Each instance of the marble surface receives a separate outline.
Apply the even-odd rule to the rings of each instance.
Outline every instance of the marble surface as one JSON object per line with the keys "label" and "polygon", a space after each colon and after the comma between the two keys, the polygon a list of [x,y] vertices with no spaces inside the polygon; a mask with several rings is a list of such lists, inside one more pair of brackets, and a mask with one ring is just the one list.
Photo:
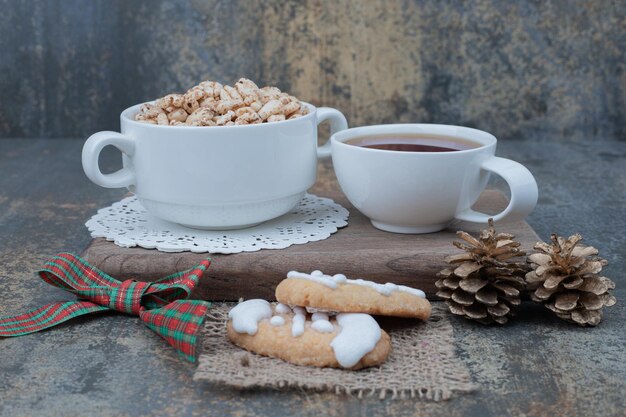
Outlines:
{"label": "marble surface", "polygon": [[398,122],[454,123],[489,130],[502,139],[591,140],[595,138],[626,139],[626,2],[617,0],[553,0],[549,1],[449,0],[304,0],[206,0],[0,0],[0,137],[84,137],[98,130],[117,130],[119,112],[128,106],[187,88],[206,78],[229,83],[244,75],[261,83],[275,84],[314,104],[336,107],[344,112],[352,125]]}
{"label": "marble surface", "polygon": [[[18,338],[0,340],[0,416],[44,415],[49,416],[88,415],[113,416],[271,415],[334,416],[380,415],[399,416],[482,416],[522,415],[543,416],[621,416],[626,408],[626,341],[623,324],[626,319],[626,236],[626,142],[599,139],[587,142],[561,143],[548,137],[534,141],[500,143],[499,155],[514,158],[529,167],[539,182],[541,200],[528,221],[544,239],[553,231],[561,234],[582,233],[587,243],[595,245],[610,262],[604,272],[617,282],[618,305],[606,310],[605,319],[596,329],[582,329],[551,318],[541,306],[527,305],[509,327],[486,327],[459,319],[453,322],[457,348],[480,390],[442,403],[345,398],[329,394],[284,393],[271,391],[238,392],[224,387],[192,382],[194,366],[179,359],[171,348],[134,318],[116,314],[80,319],[54,329]],[[121,198],[124,190],[106,190],[93,185],[84,177],[80,163],[81,140],[0,139],[0,316],[14,313],[49,302],[72,299],[70,295],[44,283],[32,274],[50,256],[61,251],[80,252],[90,239],[83,222],[98,208]],[[119,154],[105,153],[101,164],[110,171],[118,164]],[[319,181],[327,181],[331,173],[329,166],[321,166]]]}

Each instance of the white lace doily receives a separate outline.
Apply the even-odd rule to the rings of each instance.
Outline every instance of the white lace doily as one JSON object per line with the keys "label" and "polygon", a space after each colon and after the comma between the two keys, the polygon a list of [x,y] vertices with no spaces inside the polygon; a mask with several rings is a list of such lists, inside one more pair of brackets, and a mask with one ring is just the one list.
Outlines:
{"label": "white lace doily", "polygon": [[348,210],[330,199],[310,194],[306,194],[299,204],[290,212],[278,218],[247,229],[227,231],[208,231],[189,228],[158,219],[146,211],[136,197],[129,197],[100,210],[85,223],[92,237],[103,237],[121,247],[132,247],[137,246],[167,252],[176,252],[189,251],[199,253],[205,252],[226,254],[257,251],[263,249],[283,249],[295,244],[302,244],[326,239],[340,228],[347,225]]}

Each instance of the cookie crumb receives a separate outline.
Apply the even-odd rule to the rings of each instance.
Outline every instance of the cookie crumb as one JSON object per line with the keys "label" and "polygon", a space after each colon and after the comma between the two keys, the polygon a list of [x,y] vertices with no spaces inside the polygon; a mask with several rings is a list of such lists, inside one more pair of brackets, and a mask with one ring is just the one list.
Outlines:
{"label": "cookie crumb", "polygon": [[239,359],[240,365],[243,367],[249,367],[251,363],[250,360],[250,358],[248,354],[242,354]]}

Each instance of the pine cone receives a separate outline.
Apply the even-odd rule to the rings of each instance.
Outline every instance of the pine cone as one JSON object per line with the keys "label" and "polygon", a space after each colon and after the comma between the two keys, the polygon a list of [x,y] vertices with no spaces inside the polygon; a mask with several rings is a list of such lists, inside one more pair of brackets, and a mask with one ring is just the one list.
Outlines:
{"label": "pine cone", "polygon": [[530,295],[532,300],[543,304],[560,318],[584,326],[596,326],[602,320],[602,308],[616,304],[616,298],[608,291],[615,288],[615,283],[608,278],[599,275],[603,266],[608,265],[606,260],[596,257],[598,250],[593,247],[579,244],[582,239],[581,235],[576,234],[566,239],[552,233],[551,238],[552,244],[538,242],[534,247],[538,252],[530,255],[528,259],[533,270],[526,274],[526,281],[531,291]]}
{"label": "pine cone", "polygon": [[442,270],[439,274],[442,278],[436,282],[438,296],[444,299],[452,313],[487,324],[495,323],[504,324],[513,313],[513,308],[521,303],[520,295],[525,286],[524,276],[530,269],[524,262],[514,262],[510,259],[526,255],[519,249],[520,243],[513,240],[514,235],[503,233],[496,233],[492,219],[489,219],[489,229],[481,231],[478,239],[463,231],[457,232],[457,236],[468,243],[453,242],[454,246],[465,251],[465,253],[449,256],[445,260],[454,267]]}

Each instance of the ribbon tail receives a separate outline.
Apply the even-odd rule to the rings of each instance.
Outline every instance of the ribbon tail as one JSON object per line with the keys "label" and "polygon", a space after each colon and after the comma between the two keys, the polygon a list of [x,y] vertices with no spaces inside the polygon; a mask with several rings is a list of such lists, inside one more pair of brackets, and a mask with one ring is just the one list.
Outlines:
{"label": "ribbon tail", "polygon": [[205,318],[207,310],[210,306],[209,302],[197,300],[176,300],[162,307],[148,310],[142,309],[139,314],[142,321],[150,328],[166,340],[182,357],[191,362],[196,362],[196,349],[197,335]]}
{"label": "ribbon tail", "polygon": [[48,304],[42,307],[19,315],[0,318],[0,337],[11,337],[20,336],[36,332],[52,327],[79,316],[109,310],[107,307],[100,306],[88,301],[68,301]]}

